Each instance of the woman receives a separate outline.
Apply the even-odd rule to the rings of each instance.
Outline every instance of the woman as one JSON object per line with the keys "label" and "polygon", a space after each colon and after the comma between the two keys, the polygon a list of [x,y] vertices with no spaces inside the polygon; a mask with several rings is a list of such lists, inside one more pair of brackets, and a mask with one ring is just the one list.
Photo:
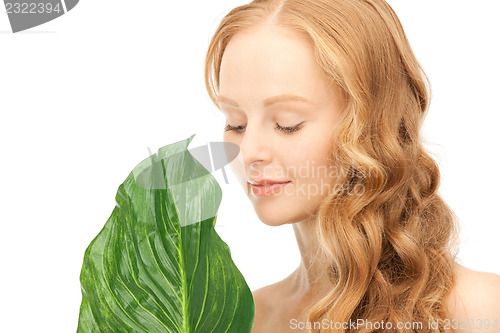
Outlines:
{"label": "woman", "polygon": [[500,275],[473,271],[456,263],[456,216],[437,193],[440,177],[438,166],[422,147],[420,130],[428,108],[430,93],[427,78],[413,54],[400,22],[391,7],[382,0],[255,0],[249,4],[235,8],[223,18],[211,41],[207,55],[205,79],[211,99],[227,117],[224,140],[240,145],[241,153],[231,165],[263,223],[274,226],[292,223],[302,258],[300,266],[284,280],[253,292],[256,308],[253,332],[449,332],[500,332]]}

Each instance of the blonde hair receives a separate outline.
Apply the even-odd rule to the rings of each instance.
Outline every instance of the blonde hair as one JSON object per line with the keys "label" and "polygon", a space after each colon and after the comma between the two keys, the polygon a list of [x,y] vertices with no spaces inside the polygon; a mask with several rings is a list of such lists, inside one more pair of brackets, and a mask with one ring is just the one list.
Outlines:
{"label": "blonde hair", "polygon": [[[286,27],[308,35],[314,43],[316,61],[329,79],[339,87],[346,101],[342,119],[331,141],[331,160],[339,171],[334,188],[349,189],[330,193],[319,208],[315,230],[318,241],[330,260],[330,275],[335,287],[307,311],[307,321],[318,322],[325,318],[341,323],[361,319],[374,323],[391,322],[394,326],[390,329],[377,329],[376,332],[414,332],[415,328],[397,328],[396,323],[422,322],[417,332],[444,332],[442,321],[448,317],[446,302],[454,283],[453,266],[456,254],[458,228],[456,215],[437,193],[440,177],[438,165],[423,148],[420,130],[429,106],[431,89],[428,79],[414,55],[401,24],[392,8],[384,0],[256,0],[232,10],[223,18],[209,45],[205,66],[205,83],[211,99],[217,107],[220,65],[224,51],[230,40],[238,31],[262,24]],[[307,332],[349,332],[353,330],[332,328]],[[428,327],[428,321],[439,322],[438,328]],[[355,332],[374,331],[367,327]]]}

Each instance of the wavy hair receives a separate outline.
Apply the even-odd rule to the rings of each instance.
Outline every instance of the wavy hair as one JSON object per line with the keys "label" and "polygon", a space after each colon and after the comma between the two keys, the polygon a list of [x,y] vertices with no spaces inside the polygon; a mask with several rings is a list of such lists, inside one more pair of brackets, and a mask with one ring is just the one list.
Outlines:
{"label": "wavy hair", "polygon": [[[383,0],[256,0],[232,10],[223,18],[210,41],[205,64],[205,84],[211,99],[217,107],[220,67],[223,54],[230,40],[238,31],[261,24],[266,24],[289,28],[308,35],[314,43],[315,59],[330,81],[340,87],[346,102],[337,130],[331,140],[331,161],[339,170],[333,186],[344,190],[329,193],[316,214],[315,235],[330,264],[328,272],[335,286],[331,291],[307,310],[307,322],[320,322],[326,318],[342,323],[361,319],[373,323],[390,322],[394,325],[391,329],[358,328],[355,332],[444,332],[442,321],[448,317],[447,300],[454,284],[453,264],[457,255],[458,231],[457,216],[438,194],[440,171],[434,159],[424,150],[420,130],[429,107],[431,91],[429,80],[414,55],[401,24],[393,9]],[[328,330],[308,330],[308,332],[351,332],[350,328],[330,327]],[[428,321],[439,322],[438,328],[429,327]],[[404,328],[396,327],[396,323],[406,324]],[[422,327],[408,325],[421,322]]]}

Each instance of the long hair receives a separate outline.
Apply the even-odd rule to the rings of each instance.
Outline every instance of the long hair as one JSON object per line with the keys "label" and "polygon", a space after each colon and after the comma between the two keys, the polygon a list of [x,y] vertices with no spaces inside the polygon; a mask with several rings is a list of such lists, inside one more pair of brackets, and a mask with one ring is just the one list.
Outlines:
{"label": "long hair", "polygon": [[[340,89],[346,102],[338,127],[330,140],[331,152],[330,160],[338,170],[333,188],[340,189],[329,193],[317,212],[314,233],[329,261],[328,273],[334,284],[331,291],[307,310],[307,322],[318,323],[326,319],[339,323],[352,322],[362,318],[367,325],[354,329],[337,324],[307,332],[444,332],[443,320],[448,318],[447,299],[454,285],[453,264],[457,254],[458,229],[457,216],[438,194],[440,174],[437,162],[424,150],[420,130],[429,107],[431,91],[429,80],[414,55],[401,24],[392,8],[383,0],[256,0],[232,10],[222,19],[210,42],[205,63],[205,84],[211,99],[217,107],[221,60],[226,47],[233,36],[240,30],[261,24],[269,24],[289,28],[308,35],[314,43],[315,59],[327,78]],[[381,327],[381,322],[392,324]],[[440,325],[429,326],[429,321]]]}

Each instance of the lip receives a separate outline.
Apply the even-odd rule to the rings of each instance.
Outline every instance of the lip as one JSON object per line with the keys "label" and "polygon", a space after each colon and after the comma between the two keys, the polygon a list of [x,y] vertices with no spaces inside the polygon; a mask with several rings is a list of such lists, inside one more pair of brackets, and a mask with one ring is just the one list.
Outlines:
{"label": "lip", "polygon": [[257,180],[259,179],[249,179],[248,182],[251,185],[259,186],[277,184],[283,184],[288,183],[291,181],[283,180],[277,180],[263,179]]}
{"label": "lip", "polygon": [[260,197],[264,197],[273,195],[281,192],[284,187],[288,185],[292,181],[286,181],[266,180],[261,180],[257,181],[247,182],[250,184],[252,193],[256,196]]}

